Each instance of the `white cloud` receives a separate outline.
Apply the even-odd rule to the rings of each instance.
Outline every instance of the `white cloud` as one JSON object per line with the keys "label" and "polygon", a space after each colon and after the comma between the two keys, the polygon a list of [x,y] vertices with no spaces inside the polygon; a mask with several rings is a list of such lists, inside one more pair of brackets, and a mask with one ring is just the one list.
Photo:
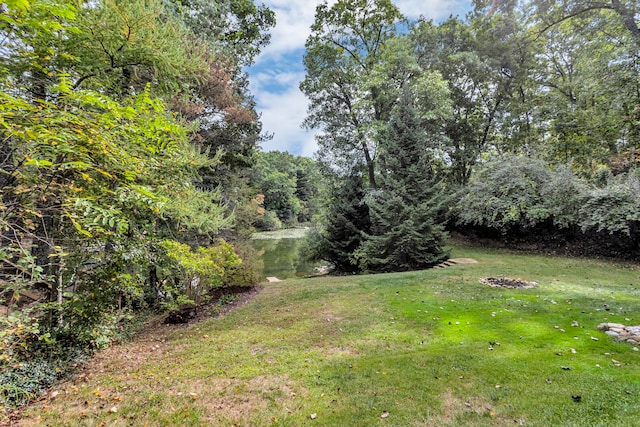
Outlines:
{"label": "white cloud", "polygon": [[[297,80],[285,92],[271,92],[259,89],[259,83],[254,90],[252,82],[252,90],[260,107],[261,119],[264,131],[273,134],[273,139],[262,143],[263,151],[286,151],[300,155],[311,157],[317,148],[313,133],[308,132],[301,128],[301,124],[305,118],[308,102],[306,98],[298,89],[298,84],[304,76],[300,73],[296,74],[292,73],[286,79]],[[263,74],[258,80],[262,82],[267,75]]]}
{"label": "white cloud", "polygon": [[[258,61],[266,59],[278,58],[283,54],[299,49],[303,49],[315,17],[315,8],[322,1],[298,0],[266,0],[262,2],[276,13],[276,26],[271,32],[271,42],[264,50]],[[410,18],[416,18],[422,15],[429,19],[435,20],[447,17],[451,14],[461,10],[465,10],[471,7],[471,0],[398,0],[393,2],[404,15]],[[328,5],[333,5],[337,0],[330,0]]]}
{"label": "white cloud", "polygon": [[422,15],[426,18],[436,20],[449,17],[451,14],[455,15],[467,10],[472,6],[470,0],[429,0],[425,1],[409,0],[398,0],[394,2],[405,16],[415,19]]}
{"label": "white cloud", "polygon": [[[274,134],[273,140],[262,143],[265,151],[275,150],[286,151],[310,157],[317,148],[313,133],[304,131],[299,127],[306,116],[308,101],[298,88],[300,82],[304,77],[301,63],[304,45],[315,17],[315,8],[322,0],[259,0],[255,3],[263,3],[275,12],[277,25],[271,32],[271,42],[256,60],[256,65],[250,69],[251,91],[255,96],[258,111],[262,116],[263,130]],[[445,18],[452,14],[462,14],[472,7],[470,0],[396,0],[394,2],[405,16],[414,19],[422,15],[426,18],[436,20]],[[330,0],[328,4],[333,5],[337,0]]]}
{"label": "white cloud", "polygon": [[[278,58],[282,55],[303,48],[306,40],[310,32],[310,27],[313,23],[315,16],[315,7],[322,2],[318,0],[313,1],[307,0],[264,0],[264,4],[273,10],[276,15],[276,26],[271,32],[271,42],[263,51],[258,61],[268,58]],[[330,4],[335,3],[335,0],[331,0]]]}

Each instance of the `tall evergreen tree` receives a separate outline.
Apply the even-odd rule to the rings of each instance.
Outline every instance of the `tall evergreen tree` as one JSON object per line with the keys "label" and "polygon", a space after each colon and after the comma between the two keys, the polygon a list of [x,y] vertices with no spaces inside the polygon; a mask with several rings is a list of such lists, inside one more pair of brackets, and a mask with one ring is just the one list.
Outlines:
{"label": "tall evergreen tree", "polygon": [[365,270],[374,271],[402,271],[426,268],[434,265],[446,258],[447,254],[443,247],[447,235],[442,221],[438,220],[438,211],[441,207],[444,197],[432,167],[433,156],[430,147],[430,135],[417,116],[410,91],[405,90],[398,106],[395,110],[380,142],[380,189],[371,193],[368,202],[371,220],[371,232],[357,252],[357,257]]}
{"label": "tall evergreen tree", "polygon": [[358,272],[359,268],[354,258],[354,254],[363,242],[366,233],[370,232],[369,208],[364,201],[365,193],[364,179],[362,174],[353,172],[344,179],[333,195],[332,201],[328,208],[326,229],[322,236],[316,244],[318,257],[332,263],[336,271],[346,273]]}

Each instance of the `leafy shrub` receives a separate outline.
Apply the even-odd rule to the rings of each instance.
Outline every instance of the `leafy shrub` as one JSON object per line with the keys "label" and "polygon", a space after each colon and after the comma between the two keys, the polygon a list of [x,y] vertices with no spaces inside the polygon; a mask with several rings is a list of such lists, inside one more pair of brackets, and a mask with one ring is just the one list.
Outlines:
{"label": "leafy shrub", "polygon": [[24,406],[40,392],[51,386],[56,381],[68,373],[72,368],[81,364],[90,353],[79,348],[59,346],[57,351],[51,352],[33,352],[30,356],[31,358],[13,366],[5,366],[0,376],[0,400],[5,407],[17,407]]}
{"label": "leafy shrub", "polygon": [[630,174],[625,181],[611,183],[602,188],[597,188],[586,192],[584,203],[580,210],[580,226],[583,231],[594,230],[599,232],[604,230],[610,234],[619,233],[629,236],[633,232],[637,232],[637,226],[640,222],[640,187],[636,175]]}
{"label": "leafy shrub", "polygon": [[170,275],[177,280],[165,281],[164,289],[165,295],[172,296],[165,301],[165,308],[175,309],[182,305],[192,304],[197,306],[202,302],[202,298],[212,289],[224,286],[226,276],[231,269],[241,264],[242,260],[236,255],[232,246],[221,238],[217,245],[206,247],[199,247],[194,251],[187,245],[169,239],[163,243],[168,259],[172,263]]}
{"label": "leafy shrub", "polygon": [[223,279],[223,284],[225,287],[236,286],[250,286],[254,285],[260,281],[260,273],[263,269],[262,262],[257,254],[255,249],[247,242],[235,242],[234,247],[236,253],[242,261],[241,263],[228,267]]}
{"label": "leafy shrub", "polygon": [[32,343],[41,340],[49,341],[50,337],[50,333],[42,333],[37,318],[31,315],[30,311],[14,311],[5,316],[0,316],[0,366],[16,364],[23,360],[31,351]]}
{"label": "leafy shrub", "polygon": [[265,213],[261,216],[254,222],[254,226],[261,231],[274,231],[279,230],[283,227],[282,223],[275,212],[269,211],[265,211]]}
{"label": "leafy shrub", "polygon": [[515,232],[528,239],[537,240],[540,232],[551,238],[560,237],[581,242],[590,253],[632,256],[640,238],[640,178],[637,171],[633,170],[626,174],[614,176],[606,168],[602,168],[590,181],[581,180],[566,166],[555,169],[548,169],[546,164],[538,160],[513,157],[489,162],[474,174],[468,186],[460,191],[458,203],[452,211],[457,225],[462,227],[471,226],[497,231],[506,236]]}
{"label": "leafy shrub", "polygon": [[551,219],[554,226],[560,229],[570,228],[580,221],[580,210],[584,202],[585,194],[587,188],[585,184],[577,178],[568,166],[561,166],[555,170],[550,171],[550,179],[545,183],[541,189],[541,194],[543,210]]}
{"label": "leafy shrub", "polygon": [[541,160],[522,157],[508,157],[487,163],[483,168],[473,175],[468,186],[463,189],[455,210],[458,224],[480,226],[506,233],[515,229],[525,229],[530,228],[548,219],[552,214],[549,210],[549,206],[544,203],[543,192],[546,183],[550,182],[552,175]]}

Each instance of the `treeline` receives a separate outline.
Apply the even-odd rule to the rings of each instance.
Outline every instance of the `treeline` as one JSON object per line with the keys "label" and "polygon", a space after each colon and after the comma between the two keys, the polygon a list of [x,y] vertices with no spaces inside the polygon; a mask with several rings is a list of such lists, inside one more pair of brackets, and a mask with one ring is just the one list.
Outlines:
{"label": "treeline", "polygon": [[640,10],[636,1],[597,2],[582,0],[474,1],[474,9],[464,19],[453,17],[439,24],[422,19],[408,21],[390,0],[367,2],[338,0],[334,5],[319,4],[305,55],[306,78],[300,86],[311,102],[305,126],[318,131],[318,159],[332,184],[325,230],[314,238],[316,255],[332,262],[342,271],[385,271],[414,269],[432,265],[445,257],[443,228],[512,241],[547,241],[559,246],[575,244],[592,253],[631,257],[640,256],[638,227],[640,212],[637,164],[640,139]]}
{"label": "treeline", "polygon": [[108,344],[135,319],[135,311],[141,308],[176,309],[204,302],[213,288],[251,285],[256,277],[241,239],[251,233],[251,225],[260,217],[258,191],[251,187],[249,172],[255,163],[261,128],[242,67],[250,64],[268,40],[267,30],[275,24],[273,11],[244,0],[23,0],[0,2],[0,373],[0,398],[10,405],[28,400],[38,388],[51,382],[77,355]]}
{"label": "treeline", "polygon": [[275,151],[257,154],[257,162],[251,173],[251,183],[260,193],[262,204],[261,215],[253,224],[258,230],[271,231],[303,224],[317,223],[322,210],[322,202],[324,195],[324,187],[322,183],[321,174],[317,164],[314,160],[284,152]]}

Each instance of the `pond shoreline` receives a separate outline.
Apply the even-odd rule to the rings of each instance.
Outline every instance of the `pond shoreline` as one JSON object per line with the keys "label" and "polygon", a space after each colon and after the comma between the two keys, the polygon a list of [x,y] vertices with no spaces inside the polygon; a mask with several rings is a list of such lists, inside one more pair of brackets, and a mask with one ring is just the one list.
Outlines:
{"label": "pond shoreline", "polygon": [[290,228],[272,231],[268,231],[258,232],[254,233],[251,238],[253,240],[260,240],[283,239],[296,239],[305,237],[307,233],[311,230],[311,227],[298,227],[296,228]]}

